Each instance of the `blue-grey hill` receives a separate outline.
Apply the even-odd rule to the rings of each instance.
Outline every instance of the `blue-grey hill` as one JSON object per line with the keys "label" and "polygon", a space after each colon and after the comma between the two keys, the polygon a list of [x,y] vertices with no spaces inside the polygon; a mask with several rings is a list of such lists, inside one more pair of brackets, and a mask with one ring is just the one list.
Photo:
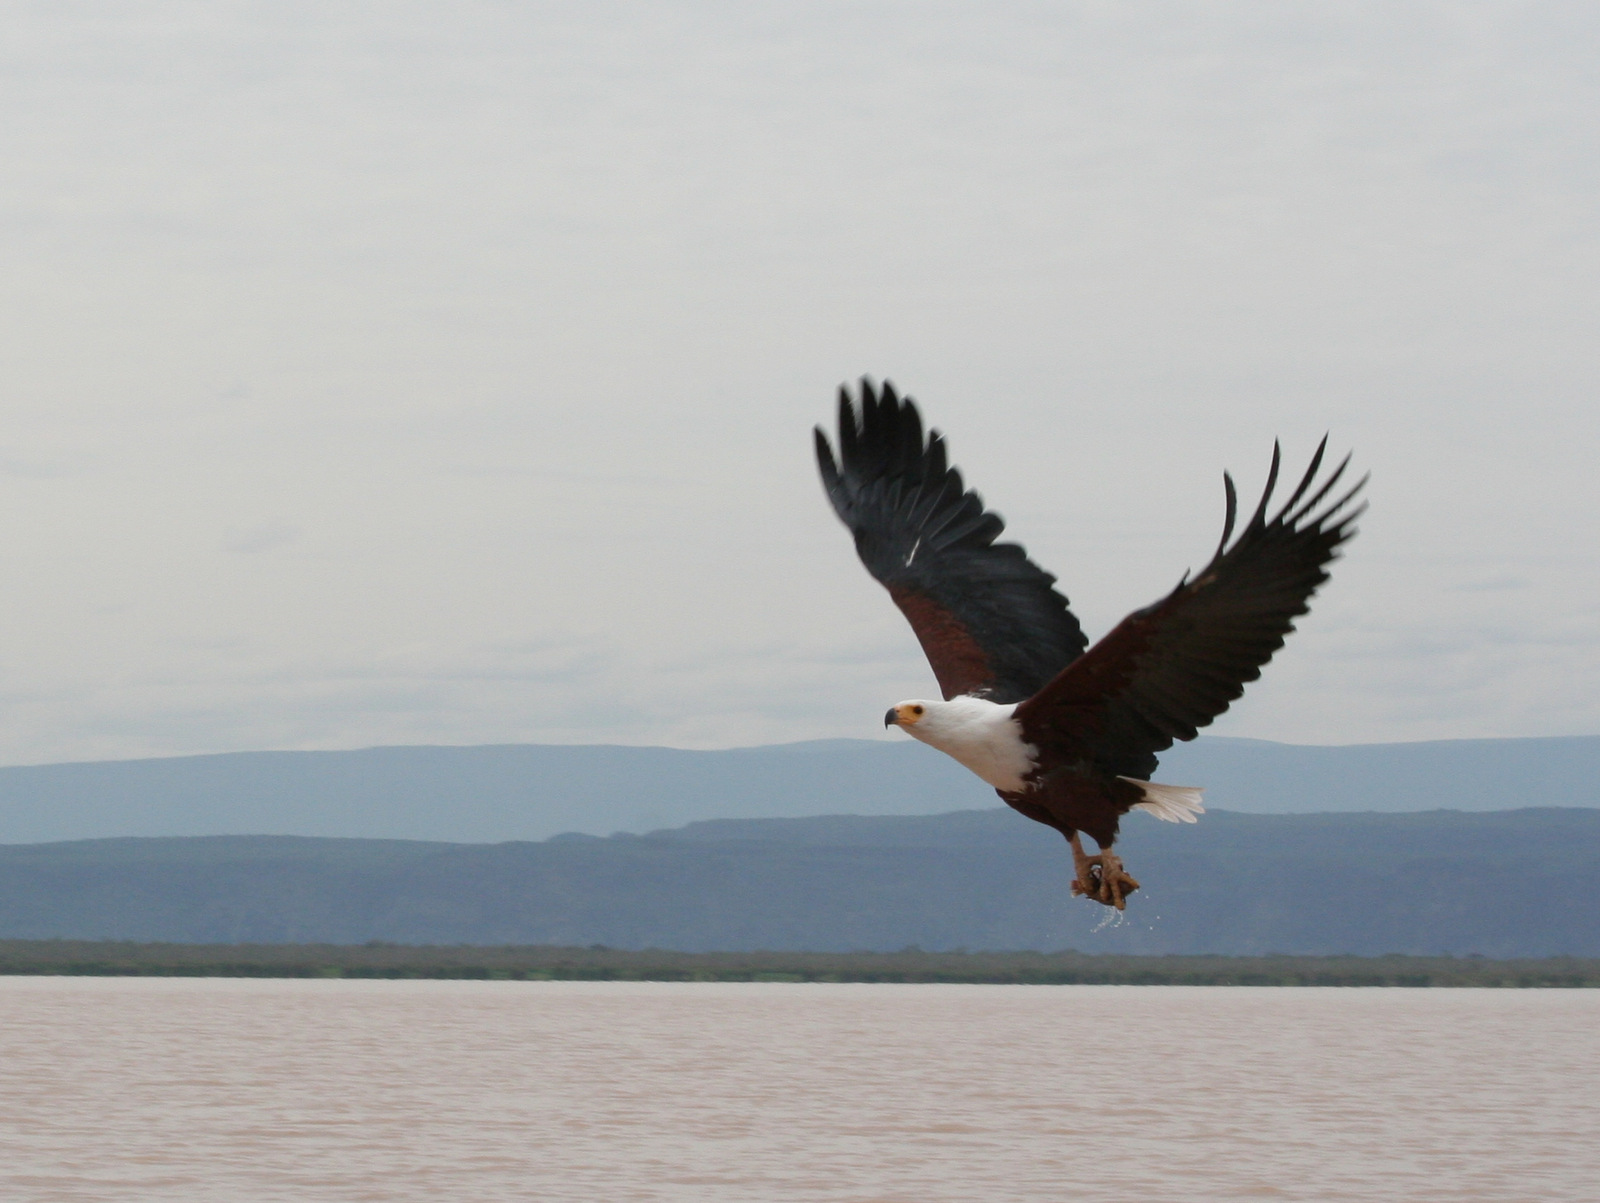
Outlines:
{"label": "blue-grey hill", "polygon": [[1060,835],[1001,808],[939,815],[712,821],[649,834],[476,845],[270,836],[97,840],[0,848],[0,938],[124,939],[142,941],[601,945],[692,950],[1062,949],[1101,953],[1483,954],[1491,957],[1600,956],[1600,809],[1287,815],[1209,814],[1198,825],[1180,827],[1135,814],[1124,835],[1145,884],[1120,920],[1070,894]]}

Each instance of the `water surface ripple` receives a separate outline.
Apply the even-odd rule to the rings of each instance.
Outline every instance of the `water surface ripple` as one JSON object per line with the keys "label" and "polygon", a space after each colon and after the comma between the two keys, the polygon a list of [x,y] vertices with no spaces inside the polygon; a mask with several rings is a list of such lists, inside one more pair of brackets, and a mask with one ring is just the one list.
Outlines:
{"label": "water surface ripple", "polygon": [[833,1200],[880,1203],[1030,1200],[1597,1200],[1600,1191],[1600,991],[1550,991],[0,978],[0,1200],[247,1200]]}

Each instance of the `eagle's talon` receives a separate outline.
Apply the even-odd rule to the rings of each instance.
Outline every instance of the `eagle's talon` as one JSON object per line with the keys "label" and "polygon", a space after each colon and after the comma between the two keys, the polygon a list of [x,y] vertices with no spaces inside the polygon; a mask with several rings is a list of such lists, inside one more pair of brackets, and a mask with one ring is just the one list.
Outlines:
{"label": "eagle's talon", "polygon": [[1096,857],[1083,857],[1079,864],[1080,878],[1072,883],[1072,893],[1076,896],[1085,896],[1101,904],[1124,910],[1127,896],[1139,889],[1139,883],[1124,871],[1119,857],[1103,849]]}
{"label": "eagle's talon", "polygon": [[1139,888],[1139,883],[1124,871],[1120,858],[1108,849],[1102,849],[1097,855],[1089,856],[1084,851],[1078,835],[1075,831],[1069,837],[1077,876],[1071,883],[1071,893],[1120,910],[1125,909],[1125,897]]}
{"label": "eagle's talon", "polygon": [[1098,900],[1101,887],[1097,871],[1102,863],[1102,855],[1091,856],[1085,855],[1077,833],[1073,833],[1069,838],[1072,847],[1076,876],[1071,885],[1071,891],[1074,896],[1084,896]]}

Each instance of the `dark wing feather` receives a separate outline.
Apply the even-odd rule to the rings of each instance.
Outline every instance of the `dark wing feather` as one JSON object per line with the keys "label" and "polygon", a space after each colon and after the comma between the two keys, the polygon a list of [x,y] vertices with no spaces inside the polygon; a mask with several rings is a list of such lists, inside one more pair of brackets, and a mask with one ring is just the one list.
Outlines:
{"label": "dark wing feather", "polygon": [[916,406],[886,382],[880,392],[864,379],[858,409],[846,388],[839,391],[839,460],[821,427],[816,430],[817,457],[824,487],[838,515],[853,534],[859,558],[906,615],[931,664],[945,698],[976,692],[1003,704],[1031,696],[1083,651],[1087,641],[1065,598],[1052,588],[1055,578],[1029,561],[1020,545],[994,542],[1005,528],[1001,517],[984,509],[980,496],[965,489],[959,472],[947,465],[944,441],[936,431],[925,434]]}
{"label": "dark wing feather", "polygon": [[1193,581],[1186,577],[1171,594],[1149,607],[1132,614],[1016,711],[1026,736],[1058,762],[1089,763],[1106,772],[1148,780],[1160,753],[1177,740],[1188,740],[1230,706],[1278,650],[1317,590],[1365,506],[1350,506],[1366,478],[1328,504],[1323,504],[1345,471],[1349,456],[1320,485],[1314,482],[1326,447],[1326,438],[1288,502],[1269,520],[1266,512],[1280,466],[1277,446],[1262,501],[1236,541],[1229,547],[1236,510],[1234,484],[1226,475],[1227,515],[1223,537],[1211,562]]}

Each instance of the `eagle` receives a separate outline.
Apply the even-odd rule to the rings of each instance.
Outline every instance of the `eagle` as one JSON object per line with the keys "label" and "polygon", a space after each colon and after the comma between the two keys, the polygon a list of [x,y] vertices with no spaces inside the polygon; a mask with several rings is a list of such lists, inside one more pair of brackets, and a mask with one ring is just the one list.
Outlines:
{"label": "eagle", "polygon": [[[1153,783],[1159,755],[1177,740],[1192,740],[1258,677],[1325,580],[1366,505],[1355,503],[1367,477],[1330,499],[1350,463],[1349,455],[1320,480],[1326,435],[1286,503],[1268,516],[1282,455],[1275,442],[1267,482],[1256,510],[1234,540],[1238,495],[1226,472],[1224,531],[1210,562],[1151,605],[1130,614],[1092,647],[1052,576],[1033,563],[1019,544],[997,541],[1005,526],[948,462],[943,435],[925,428],[914,400],[863,379],[858,403],[844,386],[839,391],[837,457],[824,429],[815,429],[816,458],[827,497],[854,540],[859,558],[904,614],[928,658],[943,697],[904,701],[890,708],[883,721],[951,756],[993,787],[1008,806],[1068,838],[1074,861],[1073,893],[1121,910],[1138,886],[1113,850],[1122,815],[1139,808],[1167,821],[1194,823],[1203,812],[1200,789]],[[1080,832],[1097,841],[1097,855],[1085,854]]]}

